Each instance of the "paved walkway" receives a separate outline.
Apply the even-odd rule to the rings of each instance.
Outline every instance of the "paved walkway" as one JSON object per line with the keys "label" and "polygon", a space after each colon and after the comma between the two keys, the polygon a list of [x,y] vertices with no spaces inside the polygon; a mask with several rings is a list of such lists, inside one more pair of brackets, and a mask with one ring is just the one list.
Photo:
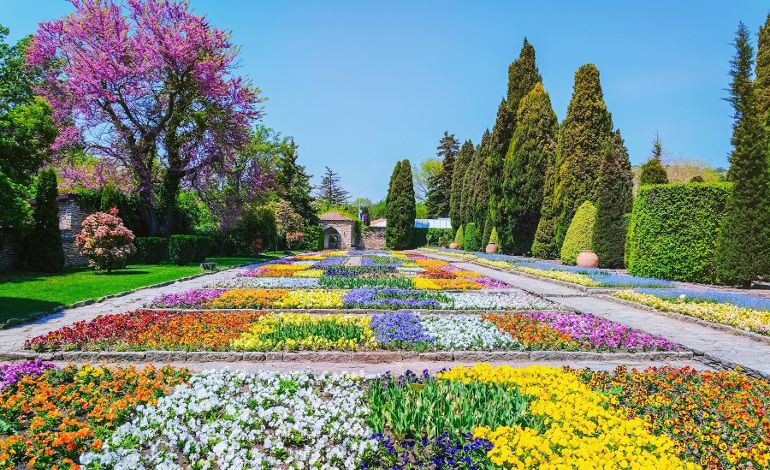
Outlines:
{"label": "paved walkway", "polygon": [[570,287],[486,267],[474,263],[459,261],[455,258],[439,255],[429,252],[419,252],[424,255],[447,261],[459,267],[475,271],[489,277],[500,280],[578,311],[591,313],[631,327],[673,340],[703,357],[706,363],[716,362],[725,367],[734,367],[739,365],[748,371],[770,379],[770,345],[753,339],[674,318],[643,309],[619,303]]}

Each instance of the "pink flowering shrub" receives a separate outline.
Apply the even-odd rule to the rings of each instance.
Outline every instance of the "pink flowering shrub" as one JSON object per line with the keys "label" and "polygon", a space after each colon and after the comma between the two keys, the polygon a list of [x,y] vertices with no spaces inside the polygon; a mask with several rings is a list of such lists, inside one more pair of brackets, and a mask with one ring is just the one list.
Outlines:
{"label": "pink flowering shrub", "polygon": [[81,229],[75,240],[80,250],[80,254],[89,260],[89,266],[99,270],[106,270],[110,272],[114,269],[119,269],[124,267],[129,256],[133,254],[136,250],[133,244],[134,234],[124,226],[116,208],[112,208],[109,213],[99,212],[90,215],[82,222]]}

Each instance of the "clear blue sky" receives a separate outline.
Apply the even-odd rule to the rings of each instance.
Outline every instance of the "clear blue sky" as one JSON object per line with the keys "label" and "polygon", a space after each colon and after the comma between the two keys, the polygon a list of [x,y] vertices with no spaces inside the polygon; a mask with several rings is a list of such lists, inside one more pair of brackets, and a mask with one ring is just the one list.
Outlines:
{"label": "clear blue sky", "polygon": [[[770,4],[762,0],[718,1],[662,1],[628,2],[608,1],[480,2],[438,1],[282,1],[190,0],[195,11],[207,15],[215,26],[232,31],[234,42],[243,46],[241,70],[267,96],[265,124],[295,138],[304,164],[318,177],[326,164],[340,173],[343,184],[354,197],[383,198],[394,162],[405,157],[415,162],[433,154],[444,129],[477,143],[484,129],[492,126],[499,101],[505,92],[507,66],[518,54],[524,35],[535,46],[539,68],[557,114],[563,120],[571,93],[574,70],[590,61],[599,67],[607,104],[627,143],[633,164],[644,161],[657,130],[670,156],[704,160],[718,166],[727,166],[732,111],[724,99],[733,35],[740,20],[755,33],[770,9]],[[71,10],[65,0],[2,0],[1,23],[11,28],[11,40],[33,33],[39,21],[57,17]]]}

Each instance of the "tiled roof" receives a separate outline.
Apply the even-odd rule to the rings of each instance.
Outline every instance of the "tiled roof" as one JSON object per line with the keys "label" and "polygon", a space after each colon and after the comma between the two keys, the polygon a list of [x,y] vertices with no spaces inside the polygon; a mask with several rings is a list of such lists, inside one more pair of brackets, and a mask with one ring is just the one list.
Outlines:
{"label": "tiled roof", "polygon": [[337,211],[332,211],[323,214],[319,216],[319,219],[323,221],[352,221],[353,219]]}

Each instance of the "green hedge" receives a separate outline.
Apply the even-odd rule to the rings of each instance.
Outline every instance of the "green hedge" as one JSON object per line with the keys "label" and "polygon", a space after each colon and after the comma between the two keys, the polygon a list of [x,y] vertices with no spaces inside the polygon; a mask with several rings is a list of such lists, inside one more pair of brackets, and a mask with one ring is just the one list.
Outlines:
{"label": "green hedge", "polygon": [[179,265],[184,265],[189,264],[195,260],[198,242],[198,237],[194,235],[171,235],[169,242],[169,258],[172,263]]}
{"label": "green hedge", "polygon": [[570,265],[575,265],[577,256],[581,251],[588,250],[593,250],[593,237],[597,214],[597,209],[591,202],[585,201],[578,208],[569,226],[560,252],[560,256],[562,263]]}
{"label": "green hedge", "polygon": [[323,230],[320,226],[312,225],[307,225],[304,229],[303,247],[308,250],[314,251],[318,251],[323,250],[324,235]]}
{"label": "green hedge", "polygon": [[158,237],[138,237],[133,241],[137,249],[136,256],[137,261],[149,264],[159,263],[167,256],[168,246],[168,241],[166,238]]}
{"label": "green hedge", "polygon": [[431,246],[446,246],[453,241],[453,230],[450,228],[427,228],[426,245]]}
{"label": "green hedge", "polygon": [[634,201],[626,245],[626,263],[629,273],[634,275],[684,281],[712,283],[717,281],[715,273],[716,267],[715,257],[720,224],[731,188],[730,183],[691,183],[680,184],[652,185],[641,187]]}
{"label": "green hedge", "polygon": [[209,254],[212,243],[212,239],[206,236],[196,236],[196,247],[195,254],[193,260],[195,262],[200,263],[204,262],[206,258]]}

